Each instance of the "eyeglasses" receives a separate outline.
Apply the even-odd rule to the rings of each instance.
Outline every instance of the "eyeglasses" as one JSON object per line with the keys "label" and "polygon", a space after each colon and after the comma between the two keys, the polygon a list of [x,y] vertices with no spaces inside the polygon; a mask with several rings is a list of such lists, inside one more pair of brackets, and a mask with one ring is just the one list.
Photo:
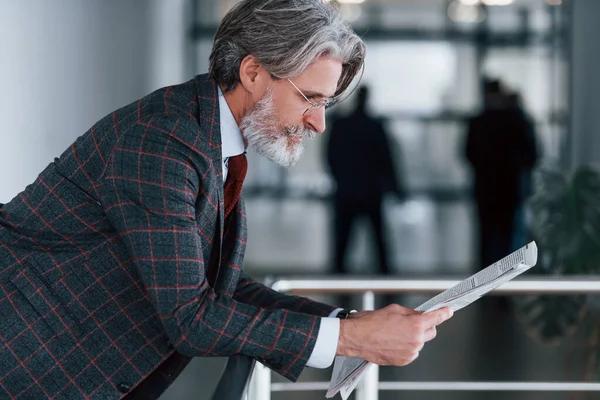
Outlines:
{"label": "eyeglasses", "polygon": [[337,98],[324,98],[317,102],[311,101],[293,82],[289,79],[287,79],[291,84],[302,96],[306,101],[309,105],[309,109],[308,107],[303,114],[303,116],[313,111],[322,107],[326,109],[330,108],[332,106],[336,103]]}

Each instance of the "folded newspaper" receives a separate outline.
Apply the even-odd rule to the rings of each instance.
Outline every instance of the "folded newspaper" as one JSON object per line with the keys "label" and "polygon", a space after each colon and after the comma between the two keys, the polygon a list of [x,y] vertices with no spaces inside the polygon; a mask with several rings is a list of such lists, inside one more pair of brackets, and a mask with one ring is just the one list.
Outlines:
{"label": "folded newspaper", "polygon": [[[444,307],[448,307],[455,311],[459,310],[477,300],[485,294],[526,271],[535,265],[537,261],[537,247],[534,241],[511,254],[438,295],[416,308],[417,311],[430,312]],[[326,398],[332,398],[339,392],[344,400],[348,398],[363,376],[365,370],[372,364],[360,358],[337,356],[335,360],[332,376]]]}

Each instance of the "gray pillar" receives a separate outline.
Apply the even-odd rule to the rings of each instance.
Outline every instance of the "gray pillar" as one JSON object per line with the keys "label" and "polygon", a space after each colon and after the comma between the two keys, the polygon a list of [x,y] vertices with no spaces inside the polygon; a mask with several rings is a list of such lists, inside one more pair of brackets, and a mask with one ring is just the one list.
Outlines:
{"label": "gray pillar", "polygon": [[571,131],[569,157],[571,166],[575,166],[595,162],[600,162],[600,25],[600,0],[572,0],[572,29],[571,94]]}

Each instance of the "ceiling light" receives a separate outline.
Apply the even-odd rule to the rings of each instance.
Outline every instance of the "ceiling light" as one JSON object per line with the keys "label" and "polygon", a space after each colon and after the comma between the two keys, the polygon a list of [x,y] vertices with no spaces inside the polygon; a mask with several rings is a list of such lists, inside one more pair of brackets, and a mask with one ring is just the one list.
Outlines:
{"label": "ceiling light", "polygon": [[512,4],[515,1],[513,0],[482,0],[483,4],[487,5],[488,6],[504,6]]}
{"label": "ceiling light", "polygon": [[462,0],[460,1],[454,1],[448,5],[448,15],[450,19],[458,23],[479,23],[485,20],[487,16],[484,10],[477,6],[469,5],[462,4]]}

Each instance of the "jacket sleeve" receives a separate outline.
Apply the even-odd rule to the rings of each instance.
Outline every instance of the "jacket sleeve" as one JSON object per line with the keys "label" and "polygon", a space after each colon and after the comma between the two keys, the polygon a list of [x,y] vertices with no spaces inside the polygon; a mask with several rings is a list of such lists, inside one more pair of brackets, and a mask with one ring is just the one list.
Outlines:
{"label": "jacket sleeve", "polygon": [[234,296],[236,300],[249,304],[253,304],[263,308],[271,309],[274,308],[280,308],[296,312],[324,317],[328,316],[337,308],[303,297],[288,295],[278,292],[256,281],[249,277],[242,271]]}
{"label": "jacket sleeve", "polygon": [[200,137],[197,124],[182,119],[176,120],[165,117],[155,117],[146,121],[141,121],[121,135],[108,163],[102,183],[103,204],[109,220],[124,243],[139,272],[139,277],[175,349],[186,356],[227,356],[242,354],[260,359],[266,365],[290,380],[296,380],[308,361],[315,344],[320,324],[318,317],[278,308],[268,308],[244,303],[219,292],[215,292],[206,279],[207,261],[203,259],[202,247],[213,239],[203,236],[202,227],[196,223],[196,209],[198,205],[206,207],[208,202],[215,209],[216,188],[212,181],[212,159],[198,149],[208,146],[189,143],[183,139]]}

